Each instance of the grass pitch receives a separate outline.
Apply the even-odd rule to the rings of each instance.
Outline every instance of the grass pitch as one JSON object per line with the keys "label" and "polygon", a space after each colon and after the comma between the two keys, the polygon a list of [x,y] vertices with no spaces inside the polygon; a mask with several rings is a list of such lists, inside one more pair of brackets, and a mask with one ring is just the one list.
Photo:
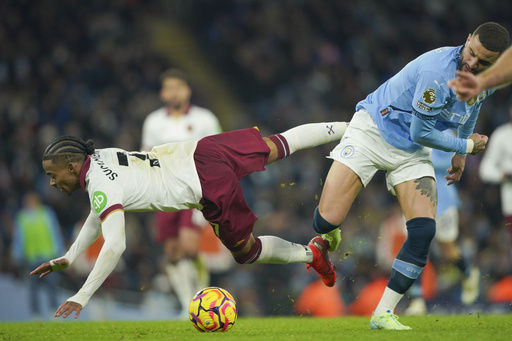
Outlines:
{"label": "grass pitch", "polygon": [[412,327],[413,331],[397,331],[369,330],[369,318],[365,317],[316,318],[310,317],[278,317],[256,318],[239,318],[231,330],[225,333],[199,333],[189,321],[133,321],[121,322],[117,321],[89,322],[72,321],[68,322],[36,322],[0,323],[0,340],[64,340],[68,341],[95,340],[239,340],[262,340],[266,341],[281,340],[388,340],[392,341],[405,340],[409,341],[426,340],[480,340],[512,340],[512,315],[493,315],[473,314],[471,315],[431,315],[423,317],[402,317],[401,322]]}

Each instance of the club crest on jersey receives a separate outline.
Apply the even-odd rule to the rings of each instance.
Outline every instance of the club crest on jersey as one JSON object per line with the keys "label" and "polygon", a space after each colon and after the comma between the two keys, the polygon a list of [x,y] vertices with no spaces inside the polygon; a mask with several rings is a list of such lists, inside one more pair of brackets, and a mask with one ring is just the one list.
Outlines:
{"label": "club crest on jersey", "polygon": [[354,153],[354,147],[350,145],[349,146],[345,146],[342,150],[340,154],[342,158],[350,158]]}
{"label": "club crest on jersey", "polygon": [[485,99],[487,95],[487,91],[484,91],[477,96],[467,101],[468,106],[471,106],[480,101],[480,102],[484,100]]}
{"label": "club crest on jersey", "polygon": [[422,96],[423,100],[426,104],[432,104],[435,102],[436,98],[436,93],[435,89],[431,88],[427,89],[429,90],[424,91]]}
{"label": "club crest on jersey", "polygon": [[97,213],[99,213],[105,208],[107,203],[107,199],[106,195],[103,192],[99,191],[95,191],[93,195],[92,205],[94,209]]}

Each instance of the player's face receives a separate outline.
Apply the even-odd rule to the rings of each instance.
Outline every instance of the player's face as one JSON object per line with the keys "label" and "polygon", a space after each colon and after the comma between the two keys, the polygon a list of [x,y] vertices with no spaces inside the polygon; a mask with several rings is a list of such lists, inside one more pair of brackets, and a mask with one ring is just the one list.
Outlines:
{"label": "player's face", "polygon": [[167,78],[162,82],[162,86],[160,94],[162,101],[166,103],[170,108],[175,110],[184,109],[188,106],[191,94],[191,90],[189,86],[183,80],[176,78]]}
{"label": "player's face", "polygon": [[44,169],[46,173],[50,178],[50,185],[56,188],[69,195],[74,191],[80,188],[79,173],[76,167],[76,164],[70,163],[54,163],[50,160],[44,160],[42,163]]}
{"label": "player's face", "polygon": [[488,68],[496,61],[500,54],[497,52],[490,51],[483,47],[479,39],[479,36],[473,36],[470,34],[463,49],[462,54],[460,61],[460,69],[465,72],[470,72],[474,74],[478,74]]}

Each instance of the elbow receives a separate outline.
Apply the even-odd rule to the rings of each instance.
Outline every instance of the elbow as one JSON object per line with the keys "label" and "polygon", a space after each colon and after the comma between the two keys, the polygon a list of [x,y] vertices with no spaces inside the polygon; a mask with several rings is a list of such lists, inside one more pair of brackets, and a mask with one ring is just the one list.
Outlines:
{"label": "elbow", "polygon": [[113,243],[105,244],[104,247],[106,252],[105,253],[110,255],[113,258],[120,258],[126,249],[126,242],[124,240]]}
{"label": "elbow", "polygon": [[411,131],[411,140],[415,143],[425,146],[430,146],[430,140],[424,135],[420,133]]}
{"label": "elbow", "polygon": [[123,254],[126,249],[126,243],[123,239],[123,241],[117,244],[115,248],[115,252],[120,256]]}

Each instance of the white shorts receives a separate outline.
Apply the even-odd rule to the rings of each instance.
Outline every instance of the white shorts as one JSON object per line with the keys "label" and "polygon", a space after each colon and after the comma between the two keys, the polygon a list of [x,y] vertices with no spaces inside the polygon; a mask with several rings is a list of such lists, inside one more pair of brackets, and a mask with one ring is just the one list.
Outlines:
{"label": "white shorts", "polygon": [[438,241],[443,243],[456,241],[459,233],[459,220],[458,209],[455,207],[451,207],[446,209],[442,214],[436,217],[436,234],[435,236]]}
{"label": "white shorts", "polygon": [[369,113],[364,109],[355,113],[348,127],[344,136],[340,142],[331,152],[329,158],[340,162],[352,169],[359,176],[365,188],[378,170],[382,170],[386,171],[387,188],[392,194],[396,195],[394,188],[397,185],[404,182],[428,176],[435,179],[435,174],[431,159],[431,149],[426,147],[417,151],[411,153],[397,148],[387,143],[383,138],[375,122]]}

